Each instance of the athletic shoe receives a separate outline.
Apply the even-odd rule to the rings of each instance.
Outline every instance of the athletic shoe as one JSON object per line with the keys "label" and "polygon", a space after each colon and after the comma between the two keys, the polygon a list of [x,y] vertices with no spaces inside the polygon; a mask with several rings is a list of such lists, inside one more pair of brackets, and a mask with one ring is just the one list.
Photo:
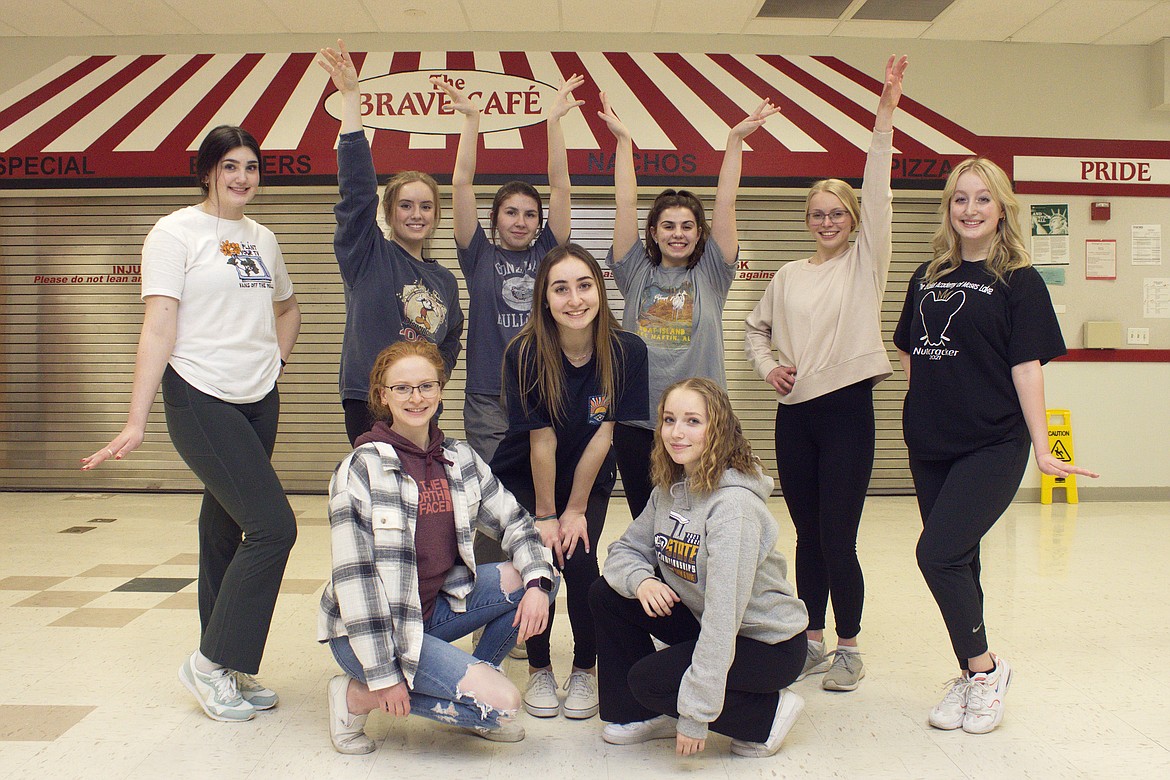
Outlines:
{"label": "athletic shoe", "polygon": [[971,682],[965,673],[943,684],[947,691],[942,700],[931,709],[928,718],[929,724],[935,728],[945,730],[953,730],[963,726],[966,711],[968,704],[968,693]]}
{"label": "athletic shoe", "polygon": [[531,675],[523,700],[525,710],[534,717],[555,717],[560,712],[560,704],[557,692],[557,684],[553,672],[549,669],[541,669]]}
{"label": "athletic shoe", "polygon": [[515,646],[508,652],[508,657],[519,660],[524,660],[528,658],[528,655],[525,642],[517,642]]}
{"label": "athletic shoe", "polygon": [[347,702],[347,692],[350,678],[345,674],[335,676],[328,682],[327,695],[329,707],[329,728],[331,743],[338,753],[358,755],[373,752],[377,745],[363,732],[369,714],[354,715],[349,712]]}
{"label": "athletic shoe", "polygon": [[240,695],[233,671],[221,667],[210,673],[203,673],[195,666],[196,650],[181,666],[178,674],[181,682],[195,697],[206,714],[214,720],[225,722],[241,722],[253,719],[256,709]]}
{"label": "athletic shoe", "polygon": [[275,707],[279,700],[278,694],[259,683],[253,675],[234,671],[237,687],[241,696],[257,710],[267,710]]}
{"label": "athletic shoe", "polygon": [[831,666],[822,681],[823,689],[831,691],[854,691],[858,686],[860,681],[865,675],[865,670],[860,652],[844,650],[839,646],[834,654],[834,658]]}
{"label": "athletic shoe", "polygon": [[754,742],[732,739],[730,749],[732,753],[743,756],[763,758],[774,755],[780,748],[783,741],[799,717],[804,707],[804,699],[787,688],[781,691],[771,730],[765,742]]}
{"label": "athletic shoe", "polygon": [[649,720],[637,721],[623,724],[615,723],[608,724],[604,727],[602,735],[605,742],[617,745],[625,745],[636,744],[657,739],[675,738],[677,731],[677,719],[667,715],[660,715]]}
{"label": "athletic shoe", "polygon": [[1005,659],[992,656],[996,663],[995,670],[985,673],[975,673],[971,675],[966,711],[962,723],[964,731],[974,734],[982,734],[990,732],[998,726],[1002,720],[1004,712],[1004,699],[1012,677],[1012,668]]}
{"label": "athletic shoe", "polygon": [[825,652],[825,645],[823,641],[808,640],[806,660],[802,671],[795,680],[800,681],[809,675],[825,673],[830,668],[832,661]]}
{"label": "athletic shoe", "polygon": [[522,741],[526,736],[524,728],[514,720],[501,723],[500,728],[493,729],[483,726],[463,727],[462,730],[468,733],[490,741],[499,742],[513,743]]}
{"label": "athletic shoe", "polygon": [[595,674],[578,670],[571,673],[564,686],[567,693],[563,708],[564,716],[571,719],[586,719],[595,716],[599,709],[597,678]]}

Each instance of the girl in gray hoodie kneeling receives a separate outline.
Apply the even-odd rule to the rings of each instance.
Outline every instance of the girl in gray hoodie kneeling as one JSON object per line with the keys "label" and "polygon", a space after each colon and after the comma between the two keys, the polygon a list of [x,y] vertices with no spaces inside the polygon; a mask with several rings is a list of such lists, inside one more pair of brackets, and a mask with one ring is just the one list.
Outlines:
{"label": "girl in gray hoodie kneeling", "polygon": [[[703,751],[709,729],[730,736],[732,753],[757,757],[774,755],[802,711],[804,700],[788,688],[803,668],[808,614],[786,577],[787,561],[775,548],[778,524],[765,503],[774,485],[754,457],[725,391],[709,380],[692,377],[668,387],[660,403],[651,470],[654,487],[648,505],[620,539],[610,546],[602,577],[591,588],[590,601],[596,623],[601,717],[607,721],[602,738],[615,745],[674,737],[680,756]],[[652,637],[668,645],[656,653]]]}

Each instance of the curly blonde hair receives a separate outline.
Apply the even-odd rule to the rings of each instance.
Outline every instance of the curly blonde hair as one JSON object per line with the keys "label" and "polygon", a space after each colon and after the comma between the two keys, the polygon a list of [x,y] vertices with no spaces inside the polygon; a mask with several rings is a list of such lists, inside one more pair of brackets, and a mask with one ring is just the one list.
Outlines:
{"label": "curly blonde hair", "polygon": [[743,433],[741,423],[733,410],[727,392],[710,379],[698,377],[681,380],[671,385],[666,389],[658,405],[656,433],[651,456],[651,482],[655,486],[667,491],[673,483],[684,480],[684,469],[671,458],[662,437],[662,424],[667,397],[676,390],[689,390],[703,397],[707,418],[706,445],[688,480],[688,487],[699,493],[709,493],[715,490],[726,470],[731,469],[747,474],[758,471],[760,461],[752,454],[751,445]]}

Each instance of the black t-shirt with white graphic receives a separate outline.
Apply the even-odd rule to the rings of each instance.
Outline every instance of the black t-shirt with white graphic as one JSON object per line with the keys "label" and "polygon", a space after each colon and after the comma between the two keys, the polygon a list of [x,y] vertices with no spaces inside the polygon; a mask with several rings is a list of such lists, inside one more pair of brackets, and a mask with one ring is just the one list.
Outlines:
{"label": "black t-shirt with white graphic", "polygon": [[1032,266],[1014,271],[999,283],[981,262],[964,262],[961,267],[931,284],[922,285],[926,264],[921,265],[911,278],[903,310],[894,334],[894,345],[910,355],[911,379],[903,410],[904,437],[911,457],[928,460],[951,459],[1000,442],[1029,438],[1011,373],[1012,366],[1035,360],[1044,363],[1067,352],[1047,288],[1037,271]]}
{"label": "black t-shirt with white graphic", "polygon": [[[528,492],[532,487],[530,456],[530,431],[552,427],[557,437],[556,462],[556,493],[558,504],[567,499],[572,487],[573,474],[582,454],[603,421],[622,422],[644,420],[649,416],[648,402],[647,347],[638,336],[620,330],[616,334],[620,346],[615,346],[614,376],[616,403],[601,393],[596,373],[596,357],[582,367],[575,367],[563,357],[565,402],[563,420],[554,422],[550,410],[540,402],[535,392],[522,399],[519,390],[520,355],[517,342],[511,343],[505,353],[504,390],[510,427],[491,461],[491,470],[510,491]],[[612,484],[616,477],[612,448],[595,481],[597,485]],[[535,360],[530,360],[526,370],[535,373]]]}

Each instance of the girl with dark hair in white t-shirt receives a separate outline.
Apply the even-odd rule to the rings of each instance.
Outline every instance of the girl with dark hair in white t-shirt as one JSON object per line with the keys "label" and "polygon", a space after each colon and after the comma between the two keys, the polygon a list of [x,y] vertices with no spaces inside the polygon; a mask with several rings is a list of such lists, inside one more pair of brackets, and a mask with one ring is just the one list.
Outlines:
{"label": "girl with dark hair in white t-shirt", "polygon": [[202,632],[200,646],[180,667],[179,677],[211,719],[232,722],[250,720],[257,711],[277,705],[277,695],[254,680],[258,671],[285,565],[296,537],[296,520],[270,459],[276,439],[279,410],[278,378],[298,336],[301,316],[275,235],[243,214],[260,184],[261,154],[253,135],[237,127],[219,126],[204,139],[197,154],[196,173],[205,200],[161,218],[148,235],[142,253],[142,293],[146,310],[137,352],[129,415],[124,429],[104,447],[81,461],[86,471],[111,458],[122,459],[142,444],[149,412],[161,383],[168,430],[176,450],[205,486],[199,521],[199,605]]}

